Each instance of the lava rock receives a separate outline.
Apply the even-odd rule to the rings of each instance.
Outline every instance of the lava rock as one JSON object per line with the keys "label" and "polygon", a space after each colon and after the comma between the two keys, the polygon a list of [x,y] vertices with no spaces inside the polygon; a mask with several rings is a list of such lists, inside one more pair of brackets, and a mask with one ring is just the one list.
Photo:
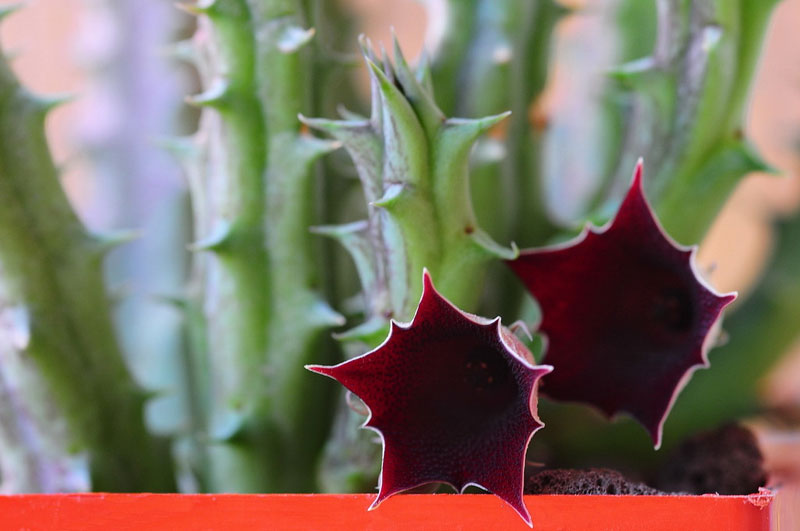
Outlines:
{"label": "lava rock", "polygon": [[628,480],[619,472],[608,469],[547,469],[527,475],[524,490],[524,494],[562,494],[585,495],[659,495],[664,493],[645,484]]}
{"label": "lava rock", "polygon": [[679,491],[695,494],[717,493],[727,495],[747,495],[755,492],[766,483],[767,475],[763,467],[763,457],[758,447],[756,439],[750,430],[735,424],[729,424],[715,430],[699,434],[686,440],[672,452],[660,472],[657,484],[659,488],[668,491]]}

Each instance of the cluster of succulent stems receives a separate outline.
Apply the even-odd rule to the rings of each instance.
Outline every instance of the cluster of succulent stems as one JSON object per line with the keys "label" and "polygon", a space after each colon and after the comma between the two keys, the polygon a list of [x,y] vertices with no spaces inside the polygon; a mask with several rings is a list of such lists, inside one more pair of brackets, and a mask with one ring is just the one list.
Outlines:
{"label": "cluster of succulent stems", "polygon": [[[757,410],[756,380],[794,339],[797,327],[785,326],[800,311],[796,218],[781,224],[775,257],[760,287],[726,321],[730,340],[675,400],[688,372],[708,363],[706,339],[729,298],[717,295],[695,271],[689,246],[698,244],[739,180],[749,172],[769,169],[742,135],[742,116],[766,23],[775,1],[721,0],[619,2],[619,57],[637,59],[612,70],[605,87],[602,153],[581,218],[564,224],[547,192],[547,155],[547,121],[531,118],[547,81],[555,25],[570,12],[552,0],[446,0],[447,18],[437,48],[426,51],[412,68],[395,37],[389,54],[362,36],[358,41],[370,88],[369,104],[361,105],[348,75],[353,64],[334,48],[355,43],[335,2],[299,0],[202,0],[181,5],[196,18],[196,33],[175,50],[197,70],[201,90],[186,101],[200,110],[196,133],[164,142],[183,165],[191,208],[191,263],[182,295],[168,297],[182,317],[181,383],[174,390],[147,389],[133,377],[136,356],[124,352],[103,274],[103,257],[125,238],[89,233],[66,198],[44,135],[45,118],[61,102],[33,95],[20,84],[4,56],[0,61],[0,450],[33,449],[21,466],[0,459],[1,479],[28,477],[19,490],[68,490],[74,479],[29,471],[54,469],[77,455],[85,455],[92,489],[106,491],[175,491],[180,483],[207,492],[292,492],[365,490],[375,487],[382,453],[335,385],[310,375],[303,367],[366,359],[414,331],[420,305],[435,280],[447,327],[478,327],[479,343],[459,343],[456,351],[469,353],[484,342],[514,368],[515,395],[528,405],[536,379],[542,376],[541,416],[548,426],[535,438],[559,465],[580,462],[602,449],[647,466],[657,459],[632,423],[609,423],[557,400],[588,402],[605,413],[629,412],[665,447],[702,427]],[[638,398],[640,409],[612,392],[593,399],[584,379],[561,379],[573,357],[639,349],[676,361],[660,368],[660,390]],[[155,394],[175,392],[183,405],[180,428],[154,436],[145,423],[145,409]],[[616,385],[642,377],[635,358],[585,365]],[[522,318],[539,334],[531,342],[472,314]],[[623,333],[604,343],[591,325],[572,344],[562,329],[587,320]],[[538,414],[528,406],[522,447],[512,461],[521,463]],[[630,282],[653,289],[642,302],[612,273],[618,265]],[[635,28],[656,20],[657,36],[645,47]],[[635,310],[638,329],[618,327],[612,318]],[[611,297],[626,309],[600,316]],[[495,385],[480,373],[467,379],[482,388]],[[565,245],[588,220],[605,229],[590,229]],[[482,479],[443,478],[459,488]],[[31,382],[27,389],[8,383],[21,374]],[[590,284],[600,274],[612,275],[602,289]],[[494,362],[479,357],[466,361],[488,369]],[[542,358],[555,367],[551,375],[535,363]],[[570,303],[563,314],[553,301],[559,297]],[[641,342],[641,336],[662,338],[655,346]],[[565,142],[562,156],[578,157]],[[640,156],[649,170],[642,181]]]}

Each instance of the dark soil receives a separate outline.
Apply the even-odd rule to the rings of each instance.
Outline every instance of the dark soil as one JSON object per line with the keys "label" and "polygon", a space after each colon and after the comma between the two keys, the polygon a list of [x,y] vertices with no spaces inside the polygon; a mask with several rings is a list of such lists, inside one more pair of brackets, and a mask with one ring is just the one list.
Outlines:
{"label": "dark soil", "polygon": [[699,494],[745,495],[754,493],[766,484],[767,475],[763,467],[763,459],[754,436],[749,430],[739,425],[729,424],[717,429],[699,434],[686,440],[669,455],[655,483],[658,489],[651,487],[646,484],[630,480],[617,471],[609,469],[527,469],[524,490],[525,494],[630,495]]}
{"label": "dark soil", "polygon": [[766,484],[767,476],[763,468],[763,459],[754,436],[749,430],[739,425],[730,424],[715,430],[699,434],[685,441],[670,454],[658,478],[657,485],[660,489],[667,491],[677,491],[695,494],[717,493],[728,495],[745,495],[753,493]]}
{"label": "dark soil", "polygon": [[645,484],[631,481],[618,472],[610,469],[588,469],[584,470],[568,469],[548,469],[535,471],[526,477],[524,494],[564,494],[587,495],[657,495],[665,493],[650,487]]}

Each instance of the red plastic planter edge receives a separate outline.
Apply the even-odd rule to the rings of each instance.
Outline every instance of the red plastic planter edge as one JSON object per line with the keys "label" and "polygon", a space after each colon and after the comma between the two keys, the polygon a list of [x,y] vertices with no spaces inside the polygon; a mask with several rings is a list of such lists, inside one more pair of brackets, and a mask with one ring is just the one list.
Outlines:
{"label": "red plastic planter edge", "polygon": [[[376,510],[367,512],[374,495],[235,495],[111,494],[85,494],[0,496],[0,530],[165,530],[330,529],[352,530],[367,529],[444,529],[485,530],[528,529],[515,513],[499,499],[489,495],[400,495],[387,500]],[[582,530],[608,529],[627,530],[769,530],[774,494],[767,492],[746,496],[526,496],[525,501],[534,521],[534,528],[540,531],[569,529]]]}

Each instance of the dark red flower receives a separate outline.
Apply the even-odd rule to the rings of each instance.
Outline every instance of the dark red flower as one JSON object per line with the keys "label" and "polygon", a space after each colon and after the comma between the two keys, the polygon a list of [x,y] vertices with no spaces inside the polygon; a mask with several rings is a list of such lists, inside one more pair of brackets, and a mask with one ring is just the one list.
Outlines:
{"label": "dark red flower", "polygon": [[544,361],[556,369],[542,384],[542,393],[557,400],[587,402],[610,416],[622,411],[629,413],[648,430],[657,449],[660,445],[663,424],[675,398],[694,370],[708,364],[706,354],[714,334],[710,333],[725,306],[734,300],[735,294],[720,295],[704,282],[694,268],[695,247],[685,248],[673,242],[661,228],[644,196],[642,186],[642,164],[639,160],[631,186],[614,219],[604,228],[587,227],[579,237],[563,245],[523,251],[517,260],[507,262],[539,303],[543,316],[540,329],[548,339]]}
{"label": "dark red flower", "polygon": [[501,326],[500,319],[488,320],[460,311],[436,291],[426,270],[422,297],[412,322],[403,326],[392,321],[390,335],[381,346],[361,356],[332,367],[307,366],[311,370],[334,378],[362,399],[371,412],[364,426],[379,432],[383,442],[383,460],[378,494],[371,509],[393,494],[429,483],[447,483],[461,493],[469,485],[478,486],[497,495],[514,508],[530,526],[531,520],[522,498],[524,461],[527,447],[532,436],[542,425],[537,416],[537,380],[552,369],[546,366],[534,366],[532,356],[513,334]]}

